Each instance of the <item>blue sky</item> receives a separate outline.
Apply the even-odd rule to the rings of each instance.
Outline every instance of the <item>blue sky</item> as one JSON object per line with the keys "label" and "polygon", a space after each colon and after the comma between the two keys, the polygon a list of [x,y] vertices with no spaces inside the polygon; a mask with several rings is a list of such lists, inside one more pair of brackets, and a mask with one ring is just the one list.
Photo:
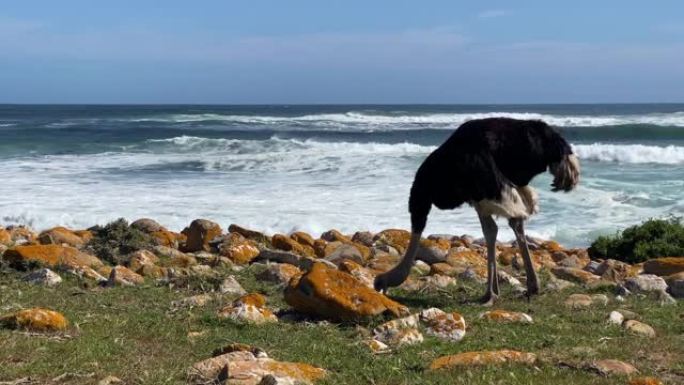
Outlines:
{"label": "blue sky", "polygon": [[0,102],[9,103],[521,103],[588,102],[684,102],[684,1],[583,1],[561,2],[539,1],[356,1],[352,0],[146,1],[18,1],[0,0]]}

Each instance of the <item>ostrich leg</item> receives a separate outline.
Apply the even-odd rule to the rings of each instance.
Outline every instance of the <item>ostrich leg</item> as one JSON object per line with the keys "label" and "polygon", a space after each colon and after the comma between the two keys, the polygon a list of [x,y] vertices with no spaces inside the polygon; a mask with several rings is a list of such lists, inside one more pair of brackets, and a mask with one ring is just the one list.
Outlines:
{"label": "ostrich leg", "polygon": [[524,233],[524,219],[520,218],[509,218],[509,224],[515,234],[517,242],[523,257],[526,271],[527,291],[528,296],[534,295],[539,293],[539,281],[533,266],[527,243],[525,234]]}
{"label": "ostrich leg", "polygon": [[496,259],[496,240],[498,231],[498,227],[492,217],[488,215],[481,215],[478,213],[487,246],[487,262],[488,272],[487,289],[485,294],[481,301],[487,306],[491,306],[498,297],[499,293]]}
{"label": "ostrich leg", "polygon": [[377,276],[374,283],[375,289],[380,292],[385,292],[390,287],[398,286],[406,280],[415,262],[415,258],[420,244],[421,233],[413,232],[405,255],[399,264],[389,271]]}

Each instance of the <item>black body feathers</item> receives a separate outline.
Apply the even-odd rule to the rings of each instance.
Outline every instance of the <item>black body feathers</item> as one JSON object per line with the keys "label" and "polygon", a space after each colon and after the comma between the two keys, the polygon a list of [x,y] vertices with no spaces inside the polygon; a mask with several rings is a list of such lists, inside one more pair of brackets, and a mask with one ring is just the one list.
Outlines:
{"label": "black body feathers", "polygon": [[416,173],[409,199],[409,208],[414,232],[423,232],[430,208],[433,204],[440,209],[453,209],[467,202],[476,202],[484,199],[499,200],[504,187],[525,186],[537,175],[547,170],[550,165],[557,164],[573,152],[570,145],[553,129],[544,122],[537,120],[521,120],[505,118],[490,118],[470,121],[463,124],[439,147],[427,157]]}

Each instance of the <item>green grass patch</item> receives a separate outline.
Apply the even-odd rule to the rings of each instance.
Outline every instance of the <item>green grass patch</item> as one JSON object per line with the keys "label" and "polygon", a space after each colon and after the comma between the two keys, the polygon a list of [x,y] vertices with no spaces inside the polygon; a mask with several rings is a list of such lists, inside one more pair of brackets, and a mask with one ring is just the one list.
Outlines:
{"label": "green grass patch", "polygon": [[[20,308],[39,306],[61,311],[71,322],[70,330],[63,334],[38,336],[6,329],[0,330],[0,382],[28,376],[45,381],[65,373],[95,373],[92,378],[73,378],[69,384],[90,384],[108,375],[117,376],[129,384],[184,384],[186,370],[193,363],[211,356],[212,351],[233,341],[259,346],[275,359],[304,362],[328,369],[331,374],[321,384],[471,384],[475,385],[490,384],[626,384],[623,378],[603,378],[580,368],[592,359],[613,358],[632,363],[645,375],[654,375],[672,383],[684,379],[684,323],[680,317],[684,311],[681,301],[675,305],[660,307],[654,299],[632,296],[622,305],[612,301],[608,307],[598,307],[583,311],[573,311],[563,307],[562,302],[572,291],[543,294],[530,302],[505,290],[499,308],[527,312],[535,319],[532,325],[504,325],[480,320],[477,316],[486,309],[470,302],[481,295],[483,288],[478,285],[460,284],[438,293],[414,293],[395,290],[390,295],[417,311],[434,306],[463,314],[469,327],[466,336],[460,343],[453,343],[426,336],[425,343],[398,349],[392,354],[373,356],[362,343],[364,333],[355,325],[338,325],[325,322],[300,322],[255,326],[219,319],[215,312],[232,299],[227,298],[202,308],[173,310],[170,302],[198,293],[196,289],[180,289],[150,284],[138,287],[127,287],[84,289],[77,280],[68,278],[57,288],[35,287],[21,281],[19,273],[4,269],[0,273],[0,313],[4,314]],[[535,367],[510,366],[436,371],[426,370],[432,360],[443,355],[475,350],[505,349],[535,352],[540,360]],[[628,335],[621,328],[607,325],[605,319],[609,310],[624,308],[639,314],[642,321],[653,326],[659,335],[653,340]],[[253,276],[263,268],[254,265],[235,274],[246,290],[267,294],[270,308],[287,309],[278,286],[258,281]],[[380,320],[363,327],[369,330]]]}

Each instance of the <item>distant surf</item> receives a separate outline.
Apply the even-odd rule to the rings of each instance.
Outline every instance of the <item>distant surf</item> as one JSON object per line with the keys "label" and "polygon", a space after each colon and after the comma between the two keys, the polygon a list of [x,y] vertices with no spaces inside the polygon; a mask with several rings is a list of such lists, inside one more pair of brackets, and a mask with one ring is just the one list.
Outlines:
{"label": "distant surf", "polygon": [[655,113],[643,115],[561,115],[534,113],[515,113],[500,111],[481,113],[463,113],[409,114],[399,111],[389,114],[368,112],[326,113],[294,116],[236,115],[227,115],[211,113],[195,114],[175,114],[126,119],[133,122],[155,122],[178,123],[201,122],[217,122],[241,124],[268,125],[299,125],[308,126],[314,123],[322,126],[343,127],[351,125],[369,128],[385,127],[390,128],[414,126],[418,127],[426,125],[446,127],[453,127],[459,125],[468,120],[495,117],[507,117],[517,119],[532,119],[543,120],[549,124],[561,127],[596,127],[630,125],[648,125],[684,127],[684,112],[662,113]]}

